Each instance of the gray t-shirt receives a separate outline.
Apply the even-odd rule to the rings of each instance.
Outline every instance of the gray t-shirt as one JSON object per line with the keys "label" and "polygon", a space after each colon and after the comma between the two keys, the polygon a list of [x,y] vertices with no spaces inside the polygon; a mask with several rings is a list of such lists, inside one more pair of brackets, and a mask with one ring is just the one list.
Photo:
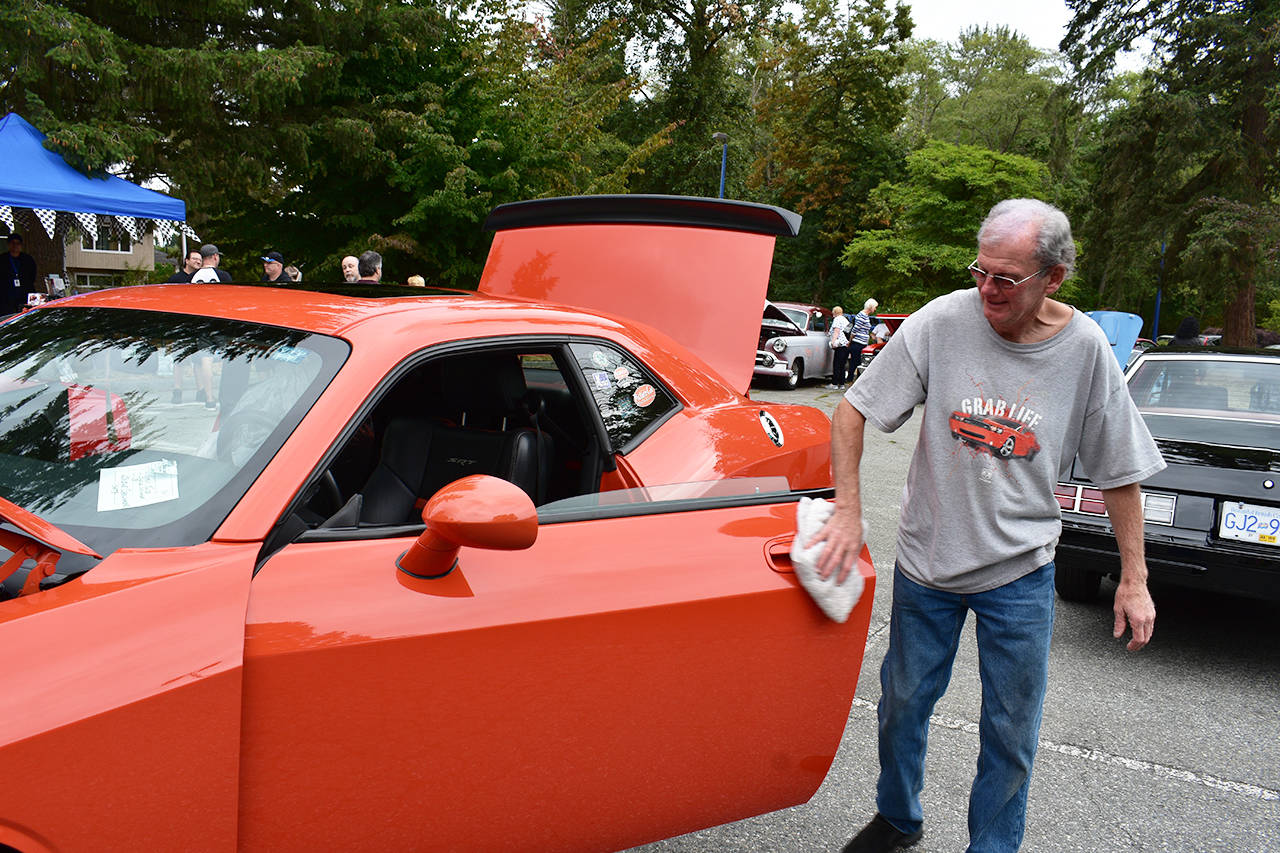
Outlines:
{"label": "gray t-shirt", "polygon": [[893,432],[910,418],[915,406],[925,402],[922,427],[904,489],[898,539],[898,565],[907,576],[927,586],[962,593],[979,593],[1015,580],[1052,560],[1062,524],[1053,485],[1067,474],[1077,453],[1098,488],[1111,488],[1142,481],[1166,466],[1129,394],[1116,359],[1100,325],[1077,310],[1066,327],[1047,340],[1029,344],[1010,343],[995,332],[985,318],[976,288],[945,294],[911,315],[845,396],[880,431]]}

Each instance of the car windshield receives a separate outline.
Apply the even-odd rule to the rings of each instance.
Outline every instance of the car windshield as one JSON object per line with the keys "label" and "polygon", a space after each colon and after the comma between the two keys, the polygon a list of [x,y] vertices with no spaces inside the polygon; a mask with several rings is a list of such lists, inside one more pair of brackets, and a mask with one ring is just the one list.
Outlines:
{"label": "car windshield", "polygon": [[794,322],[799,328],[804,329],[808,328],[808,312],[802,309],[782,307],[781,309],[786,316]]}
{"label": "car windshield", "polygon": [[345,359],[350,347],[340,340],[290,329],[186,315],[103,308],[56,307],[37,310],[0,327],[0,495],[46,519],[105,555],[118,548],[188,545],[207,540],[304,415]]}
{"label": "car windshield", "polygon": [[1280,414],[1280,360],[1267,359],[1161,358],[1148,358],[1137,366],[1129,380],[1130,394],[1140,409],[1170,409],[1193,410],[1196,414],[1235,417],[1264,416],[1268,421]]}

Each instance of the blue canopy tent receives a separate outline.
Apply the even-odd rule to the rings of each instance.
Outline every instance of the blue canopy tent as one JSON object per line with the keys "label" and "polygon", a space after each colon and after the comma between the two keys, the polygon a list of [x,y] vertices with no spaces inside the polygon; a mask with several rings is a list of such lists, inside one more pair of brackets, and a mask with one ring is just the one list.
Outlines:
{"label": "blue canopy tent", "polygon": [[20,221],[27,218],[30,209],[51,239],[73,227],[96,232],[100,217],[108,217],[112,229],[126,233],[136,242],[139,234],[151,228],[164,243],[175,229],[191,237],[197,236],[185,225],[186,209],[183,201],[129,182],[116,176],[87,177],[69,166],[62,157],[42,146],[45,135],[15,113],[8,113],[0,122],[0,219],[13,231],[15,218]]}

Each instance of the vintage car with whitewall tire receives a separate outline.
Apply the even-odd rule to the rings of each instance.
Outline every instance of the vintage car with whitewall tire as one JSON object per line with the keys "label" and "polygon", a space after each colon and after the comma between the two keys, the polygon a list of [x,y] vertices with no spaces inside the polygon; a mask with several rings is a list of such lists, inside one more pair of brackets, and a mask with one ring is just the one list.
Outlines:
{"label": "vintage car with whitewall tire", "polygon": [[[1151,580],[1265,600],[1280,601],[1280,353],[1266,350],[1172,349],[1161,347],[1140,355],[1126,373],[1129,391],[1169,466],[1142,484],[1146,562]],[[1092,486],[1077,457],[1068,476],[1055,487],[1064,525],[1057,552],[1056,589],[1067,600],[1090,600],[1097,594],[1102,576],[1119,577],[1119,556],[1100,491]]]}
{"label": "vintage car with whitewall tire", "polygon": [[834,352],[829,345],[830,313],[820,307],[793,303],[765,302],[753,375],[753,379],[770,380],[784,388],[795,389],[803,380],[831,377]]}

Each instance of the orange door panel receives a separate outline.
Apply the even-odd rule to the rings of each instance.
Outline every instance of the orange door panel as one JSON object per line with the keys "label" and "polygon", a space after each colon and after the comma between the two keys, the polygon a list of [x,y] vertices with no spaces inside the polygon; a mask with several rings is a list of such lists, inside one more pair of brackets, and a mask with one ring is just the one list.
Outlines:
{"label": "orange door panel", "polygon": [[50,590],[0,603],[0,645],[7,661],[0,674],[0,777],[7,782],[0,818],[0,842],[22,851],[235,850],[239,745],[241,656],[246,599],[257,546],[202,545],[194,548],[115,552],[85,576]]}
{"label": "orange door panel", "polygon": [[838,746],[855,688],[867,631],[874,578],[869,562],[861,566],[869,587],[848,624],[829,623],[799,588],[782,555],[794,521],[794,503],[542,525],[531,549],[511,552],[462,549],[458,569],[441,581],[401,583],[394,563],[412,539],[291,545],[270,560],[253,581],[246,638],[240,839],[246,849],[515,851],[613,850],[805,801],[821,783]]}

